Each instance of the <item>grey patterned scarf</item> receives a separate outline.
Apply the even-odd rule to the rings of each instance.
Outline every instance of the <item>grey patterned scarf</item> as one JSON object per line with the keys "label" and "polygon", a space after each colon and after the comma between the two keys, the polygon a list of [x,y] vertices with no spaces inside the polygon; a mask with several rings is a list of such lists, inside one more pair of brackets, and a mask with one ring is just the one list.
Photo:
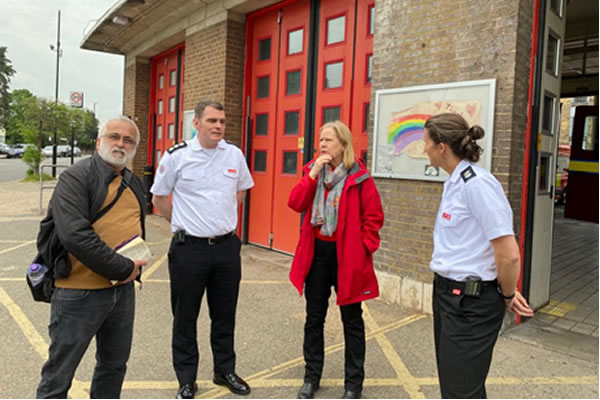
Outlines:
{"label": "grey patterned scarf", "polygon": [[[332,172],[327,164],[321,170],[318,176],[317,188],[313,202],[311,221],[313,227],[321,226],[320,233],[324,236],[331,236],[336,231],[338,216],[338,209],[341,195],[347,175],[347,170],[341,162]],[[326,187],[329,191],[325,199],[325,192]]]}

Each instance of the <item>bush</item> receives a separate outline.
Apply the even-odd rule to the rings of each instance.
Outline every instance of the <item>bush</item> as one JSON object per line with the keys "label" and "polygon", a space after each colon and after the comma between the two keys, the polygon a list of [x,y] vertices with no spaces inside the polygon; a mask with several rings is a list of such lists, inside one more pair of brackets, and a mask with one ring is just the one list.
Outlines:
{"label": "bush", "polygon": [[23,161],[29,166],[29,170],[27,172],[28,176],[34,175],[38,175],[39,180],[39,167],[41,162],[43,158],[41,151],[39,150],[37,146],[27,146],[24,152],[23,157]]}

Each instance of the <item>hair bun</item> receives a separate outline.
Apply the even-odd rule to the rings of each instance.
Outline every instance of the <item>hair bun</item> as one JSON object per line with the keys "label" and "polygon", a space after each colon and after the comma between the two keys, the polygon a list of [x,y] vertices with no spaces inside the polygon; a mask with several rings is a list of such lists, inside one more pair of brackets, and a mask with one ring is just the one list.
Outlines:
{"label": "hair bun", "polygon": [[469,128],[467,133],[469,137],[473,140],[478,140],[484,137],[484,132],[483,128],[478,125],[475,125]]}

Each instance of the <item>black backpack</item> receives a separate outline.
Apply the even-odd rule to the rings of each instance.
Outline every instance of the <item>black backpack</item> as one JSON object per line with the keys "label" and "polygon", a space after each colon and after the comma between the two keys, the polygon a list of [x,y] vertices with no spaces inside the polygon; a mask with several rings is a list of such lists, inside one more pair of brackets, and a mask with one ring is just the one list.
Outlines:
{"label": "black backpack", "polygon": [[[54,282],[56,278],[68,278],[71,268],[68,258],[68,252],[61,243],[55,228],[52,212],[52,207],[50,203],[46,217],[40,223],[40,230],[37,239],[37,244],[38,252],[32,263],[45,265],[48,269],[40,283],[34,287],[26,273],[26,280],[35,301],[50,303],[51,297],[55,288]],[[125,179],[123,179],[115,197],[110,204],[100,211],[92,221],[91,224],[97,221],[109,211],[116,203],[128,185]]]}

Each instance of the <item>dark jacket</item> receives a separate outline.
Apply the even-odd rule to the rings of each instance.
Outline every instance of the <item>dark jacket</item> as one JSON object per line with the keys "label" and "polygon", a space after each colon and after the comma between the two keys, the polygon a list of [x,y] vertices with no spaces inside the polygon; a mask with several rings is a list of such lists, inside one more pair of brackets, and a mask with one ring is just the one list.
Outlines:
{"label": "dark jacket", "polygon": [[[92,223],[105,201],[109,184],[118,175],[96,152],[92,157],[80,161],[61,173],[50,202],[47,215],[41,223],[48,221],[52,222],[56,233],[63,247],[89,268],[95,272],[111,280],[124,280],[131,274],[134,264],[132,260],[118,254],[104,243],[93,230]],[[123,179],[133,191],[140,205],[142,237],[145,237],[144,189],[140,180],[126,168],[122,170]],[[65,256],[62,261],[56,263],[54,274],[55,278],[65,278],[69,276],[71,267]],[[38,249],[42,255],[42,238],[38,235]]]}
{"label": "dark jacket", "polygon": [[[379,293],[378,283],[373,267],[373,253],[378,249],[380,242],[379,231],[383,225],[384,216],[379,194],[373,180],[361,162],[357,162],[349,172],[340,199],[336,232],[336,245],[338,265],[337,305],[344,305],[359,302],[378,297]],[[302,294],[306,277],[310,270],[314,255],[315,232],[311,222],[312,207],[318,181],[310,179],[309,173],[314,161],[304,167],[304,176],[292,190],[287,205],[295,211],[305,213],[299,241],[297,246],[289,276],[291,281],[301,295]]]}

